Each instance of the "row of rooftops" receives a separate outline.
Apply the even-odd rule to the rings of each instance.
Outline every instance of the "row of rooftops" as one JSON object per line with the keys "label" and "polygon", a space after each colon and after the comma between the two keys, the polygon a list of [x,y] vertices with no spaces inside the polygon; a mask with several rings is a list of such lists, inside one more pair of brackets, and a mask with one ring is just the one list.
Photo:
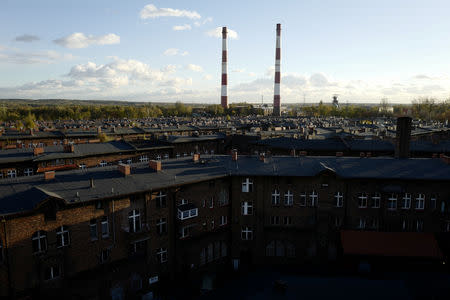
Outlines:
{"label": "row of rooftops", "polygon": [[335,157],[303,157],[277,156],[261,158],[256,156],[240,156],[236,161],[225,155],[202,156],[197,162],[191,158],[173,159],[159,162],[162,166],[160,171],[156,171],[146,163],[140,163],[132,164],[130,175],[125,175],[119,171],[117,166],[100,167],[83,170],[61,171],[45,179],[43,175],[37,175],[7,179],[0,182],[0,215],[7,215],[21,213],[33,210],[42,201],[50,197],[59,199],[67,204],[80,202],[119,197],[141,192],[155,191],[170,187],[230,176],[276,176],[309,177],[317,176],[325,172],[334,174],[340,178],[355,179],[407,180],[450,181],[450,170],[449,159],[410,159]]}

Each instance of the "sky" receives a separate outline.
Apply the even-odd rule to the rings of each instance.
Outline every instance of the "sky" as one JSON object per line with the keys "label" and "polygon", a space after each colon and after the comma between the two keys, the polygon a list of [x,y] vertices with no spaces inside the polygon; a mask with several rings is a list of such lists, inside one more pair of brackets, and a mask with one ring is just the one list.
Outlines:
{"label": "sky", "polygon": [[281,103],[331,102],[333,94],[338,94],[341,103],[377,102],[386,97],[390,103],[408,103],[420,97],[434,97],[441,101],[450,97],[450,17],[450,0],[326,0],[234,1],[198,0],[194,1],[50,0],[0,0],[0,98],[121,100],[132,101],[201,103],[220,104],[221,44],[220,27],[228,26],[228,102],[273,103],[276,24],[281,22]]}

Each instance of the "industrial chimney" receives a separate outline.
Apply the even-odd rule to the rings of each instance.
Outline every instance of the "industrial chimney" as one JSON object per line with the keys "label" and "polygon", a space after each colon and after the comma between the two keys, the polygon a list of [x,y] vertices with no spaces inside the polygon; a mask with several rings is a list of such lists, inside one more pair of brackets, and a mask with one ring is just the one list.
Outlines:
{"label": "industrial chimney", "polygon": [[225,109],[226,109],[228,104],[227,93],[227,27],[223,27],[222,30],[222,67],[221,88],[221,106]]}
{"label": "industrial chimney", "polygon": [[275,71],[274,96],[273,111],[273,115],[275,116],[279,116],[281,115],[280,98],[280,83],[281,75],[280,71],[281,57],[281,24],[277,24],[276,33],[276,50]]}
{"label": "industrial chimney", "polygon": [[409,153],[411,133],[411,118],[409,117],[400,117],[397,119],[396,138],[395,157],[398,158],[407,158],[410,156]]}

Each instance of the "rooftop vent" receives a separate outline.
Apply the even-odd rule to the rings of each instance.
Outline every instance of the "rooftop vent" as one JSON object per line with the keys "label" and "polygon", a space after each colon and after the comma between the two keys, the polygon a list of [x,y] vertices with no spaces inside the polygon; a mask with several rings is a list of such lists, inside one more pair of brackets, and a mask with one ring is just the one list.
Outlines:
{"label": "rooftop vent", "polygon": [[236,149],[232,150],[232,159],[233,161],[237,161],[238,159],[238,153]]}
{"label": "rooftop vent", "polygon": [[64,152],[69,153],[73,153],[74,151],[74,145],[72,144],[67,144],[69,145],[64,145]]}
{"label": "rooftop vent", "polygon": [[194,155],[193,153],[193,160],[194,162],[198,162],[200,159],[200,154],[199,153],[195,153]]}
{"label": "rooftop vent", "polygon": [[92,178],[90,178],[90,188],[95,188],[94,179]]}

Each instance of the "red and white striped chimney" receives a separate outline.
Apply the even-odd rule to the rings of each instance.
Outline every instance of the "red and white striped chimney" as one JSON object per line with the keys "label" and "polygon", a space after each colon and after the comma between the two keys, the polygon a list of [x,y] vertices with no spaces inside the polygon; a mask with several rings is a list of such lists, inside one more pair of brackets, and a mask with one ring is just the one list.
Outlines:
{"label": "red and white striped chimney", "polygon": [[276,49],[275,70],[275,74],[274,93],[273,114],[275,116],[280,116],[281,114],[280,91],[280,83],[281,75],[280,71],[281,59],[281,24],[277,24],[276,31]]}
{"label": "red and white striped chimney", "polygon": [[226,109],[228,104],[227,91],[227,27],[223,27],[222,30],[222,67],[221,88],[221,106],[225,109]]}

